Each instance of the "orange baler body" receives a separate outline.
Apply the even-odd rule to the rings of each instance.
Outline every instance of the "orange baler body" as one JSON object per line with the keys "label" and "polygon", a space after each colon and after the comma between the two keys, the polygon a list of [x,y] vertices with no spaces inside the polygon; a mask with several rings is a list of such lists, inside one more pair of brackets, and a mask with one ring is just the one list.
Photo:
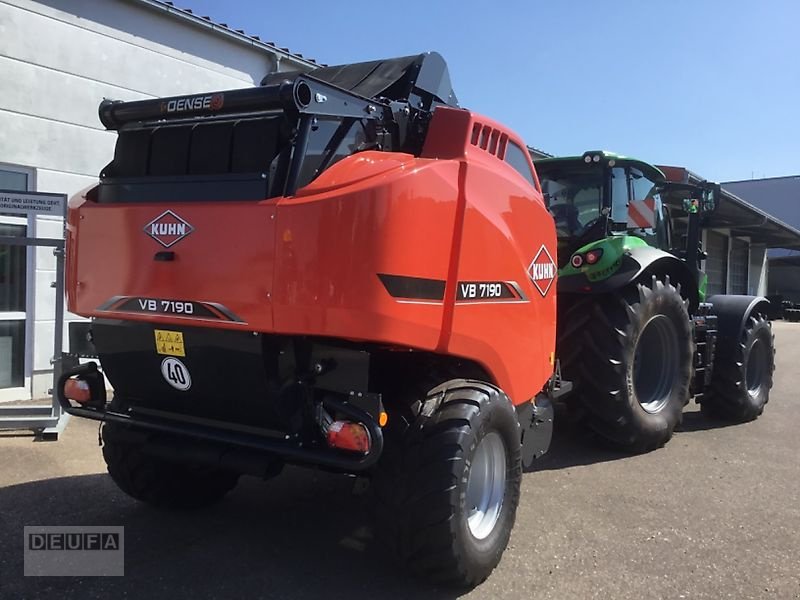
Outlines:
{"label": "orange baler body", "polygon": [[[542,389],[552,373],[556,318],[555,270],[556,232],[535,179],[533,186],[503,159],[509,144],[526,147],[516,136],[498,124],[464,110],[441,107],[434,112],[422,156],[376,151],[359,152],[338,162],[293,196],[250,202],[156,202],[98,204],[87,192],[71,199],[68,220],[68,307],[72,312],[87,317],[233,329],[273,334],[312,336],[370,343],[405,351],[418,350],[463,357],[480,363],[516,405],[529,400]],[[133,298],[204,303],[214,315],[129,311]],[[168,210],[185,223],[184,236],[164,248],[146,228]]]}

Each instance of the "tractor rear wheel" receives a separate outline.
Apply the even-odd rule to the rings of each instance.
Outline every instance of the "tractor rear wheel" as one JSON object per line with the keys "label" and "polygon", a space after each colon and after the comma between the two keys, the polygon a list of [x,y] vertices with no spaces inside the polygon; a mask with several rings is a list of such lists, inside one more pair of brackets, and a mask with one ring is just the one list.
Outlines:
{"label": "tractor rear wheel", "polygon": [[737,422],[751,421],[761,415],[769,398],[769,392],[773,383],[774,361],[774,335],[769,321],[760,312],[749,317],[737,344],[719,344],[715,358],[711,385],[701,402],[703,413]]}
{"label": "tractor rear wheel", "polygon": [[634,284],[615,293],[601,296],[572,296],[564,297],[559,325],[558,350],[564,378],[574,382],[576,388],[572,403],[589,427],[614,445],[635,453],[650,451],[666,443],[681,420],[683,408],[688,401],[694,346],[690,321],[685,302],[668,277],[663,281],[653,277],[650,285]]}
{"label": "tractor rear wheel", "polygon": [[521,433],[515,410],[507,396],[494,386],[479,381],[459,379],[450,381],[431,390],[423,403],[420,416],[402,430],[387,430],[386,445],[373,482],[376,492],[379,525],[388,542],[412,570],[437,582],[472,587],[485,580],[498,563],[508,543],[519,499],[521,478]]}

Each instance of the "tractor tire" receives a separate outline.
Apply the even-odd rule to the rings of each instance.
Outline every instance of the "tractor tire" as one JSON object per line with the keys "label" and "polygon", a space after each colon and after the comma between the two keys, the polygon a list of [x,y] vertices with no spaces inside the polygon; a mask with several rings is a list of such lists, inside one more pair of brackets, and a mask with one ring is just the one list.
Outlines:
{"label": "tractor tire", "polygon": [[759,312],[749,317],[740,337],[738,344],[719,344],[714,362],[711,385],[701,402],[701,408],[705,414],[736,422],[745,422],[753,420],[761,415],[769,398],[769,393],[773,384],[774,362],[774,335],[769,321]]}
{"label": "tractor tire", "polygon": [[239,478],[238,473],[203,466],[173,462],[145,453],[139,445],[121,441],[114,436],[123,426],[113,423],[105,423],[102,430],[103,454],[109,474],[120,490],[135,499],[156,507],[172,509],[197,509],[216,503],[235,487]]}
{"label": "tractor tire", "polygon": [[685,302],[677,288],[670,284],[668,276],[663,282],[654,276],[649,286],[637,282],[615,293],[599,296],[582,295],[564,297],[561,301],[557,350],[562,366],[562,376],[576,385],[569,405],[585,424],[612,445],[632,453],[642,453],[661,447],[672,437],[675,427],[681,422],[683,408],[688,402],[694,346],[691,323]]}
{"label": "tractor tire", "polygon": [[373,482],[381,532],[397,555],[415,572],[439,583],[458,586],[474,587],[486,579],[499,562],[509,540],[519,499],[522,470],[521,459],[521,432],[515,409],[506,395],[496,387],[479,381],[459,379],[450,381],[431,390],[423,404],[420,416],[402,430],[387,430],[386,445]]}

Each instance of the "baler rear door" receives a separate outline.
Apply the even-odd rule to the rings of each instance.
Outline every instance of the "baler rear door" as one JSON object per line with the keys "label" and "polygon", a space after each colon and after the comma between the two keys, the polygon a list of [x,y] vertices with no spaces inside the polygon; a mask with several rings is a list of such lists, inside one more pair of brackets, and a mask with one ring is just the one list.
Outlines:
{"label": "baler rear door", "polygon": [[230,328],[247,328],[268,331],[272,329],[271,286],[273,273],[275,201],[218,203],[211,202],[116,204],[83,203],[70,230],[71,274],[75,284],[71,285],[70,310],[85,316],[182,323],[203,321]]}

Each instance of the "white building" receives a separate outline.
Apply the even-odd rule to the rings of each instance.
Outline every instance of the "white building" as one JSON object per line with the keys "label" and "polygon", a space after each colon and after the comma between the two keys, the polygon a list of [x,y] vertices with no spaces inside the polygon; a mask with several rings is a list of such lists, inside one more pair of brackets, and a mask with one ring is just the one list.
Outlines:
{"label": "white building", "polygon": [[[102,167],[112,159],[116,134],[105,131],[96,114],[103,97],[128,100],[255,86],[266,74],[274,71],[307,70],[319,65],[308,59],[159,0],[0,0],[0,190],[36,191],[72,194],[95,182]],[[50,386],[55,297],[51,284],[55,278],[55,260],[51,249],[26,249],[0,246],[0,401],[45,397]],[[0,214],[0,235],[61,237],[63,222],[42,216],[29,220]]]}

